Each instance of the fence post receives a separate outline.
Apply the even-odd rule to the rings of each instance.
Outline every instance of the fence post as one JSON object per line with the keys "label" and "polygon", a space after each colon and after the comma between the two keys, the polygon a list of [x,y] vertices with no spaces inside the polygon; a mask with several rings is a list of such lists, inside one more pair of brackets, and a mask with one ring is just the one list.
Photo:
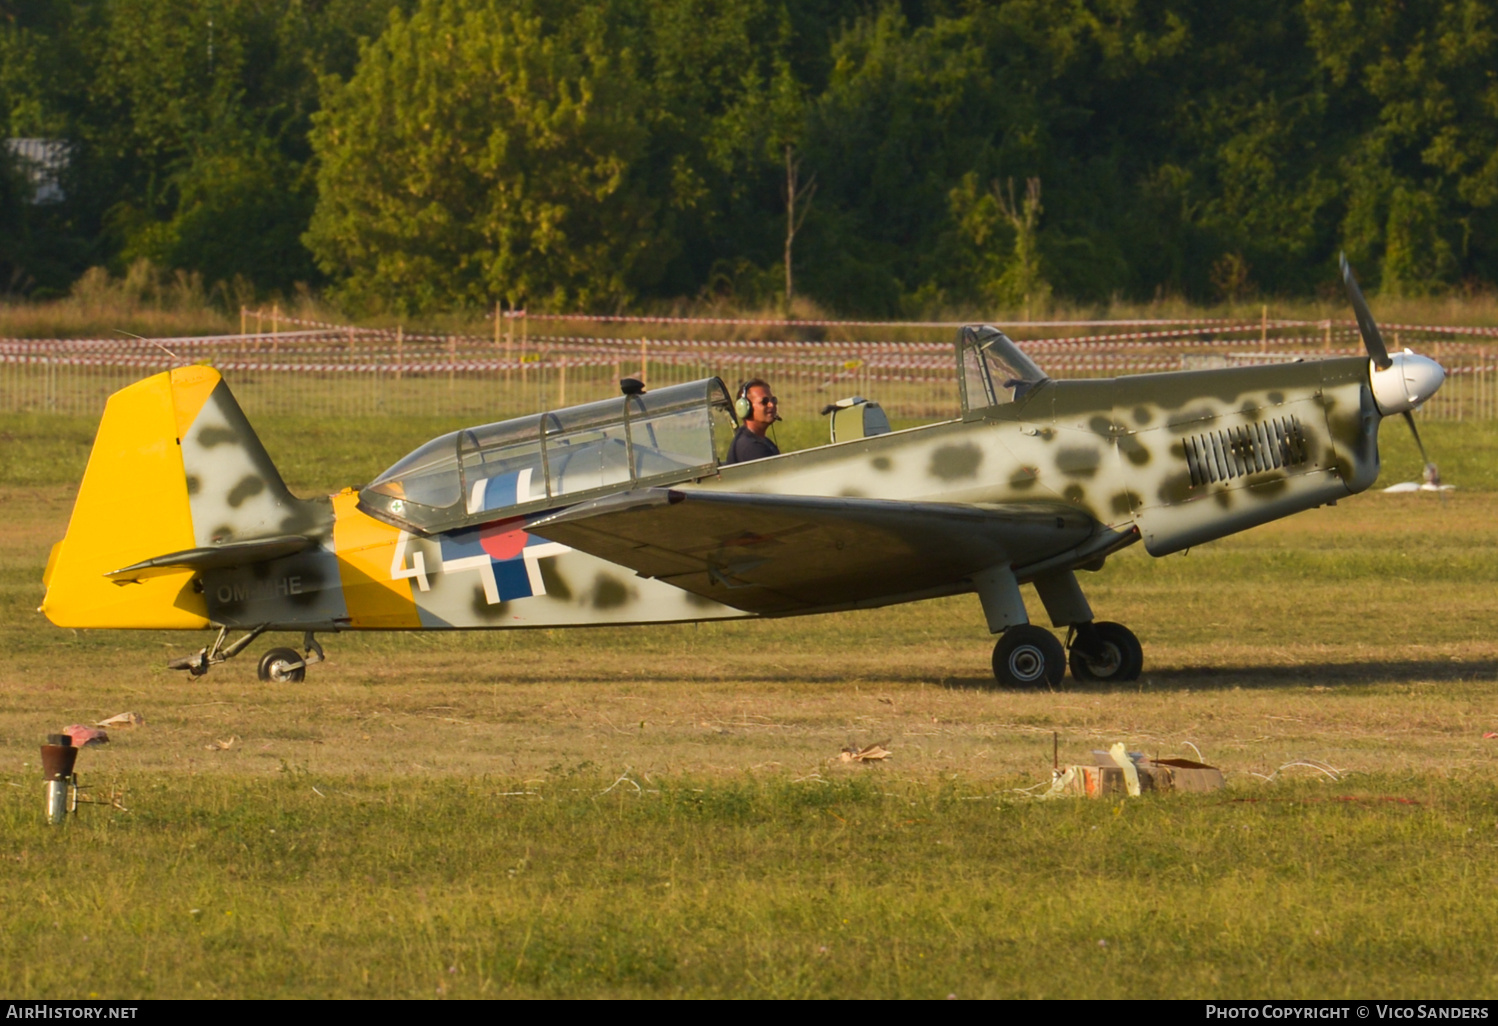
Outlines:
{"label": "fence post", "polygon": [[272,330],[272,353],[278,353],[278,332],[279,310],[278,302],[273,304],[271,316]]}
{"label": "fence post", "polygon": [[401,380],[403,375],[403,348],[404,344],[403,325],[398,324],[397,331],[396,365],[395,372],[396,380]]}

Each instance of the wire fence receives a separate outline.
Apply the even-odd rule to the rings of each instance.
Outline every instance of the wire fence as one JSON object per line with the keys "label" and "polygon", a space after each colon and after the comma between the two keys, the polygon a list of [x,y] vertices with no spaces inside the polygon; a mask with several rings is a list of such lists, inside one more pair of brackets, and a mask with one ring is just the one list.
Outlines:
{"label": "wire fence", "polygon": [[[0,413],[32,412],[98,416],[109,394],[139,378],[185,363],[208,363],[222,371],[248,415],[367,416],[449,415],[492,421],[617,395],[619,378],[635,377],[654,387],[717,375],[733,387],[750,376],[771,381],[787,420],[814,418],[823,405],[856,394],[878,401],[894,419],[911,422],[950,418],[959,411],[953,344],[958,323],[596,317],[504,314],[492,335],[432,335],[301,320],[276,312],[245,311],[260,327],[239,334],[157,339],[0,339]],[[1270,320],[1239,322],[1221,320],[1043,321],[1005,327],[1046,372],[1057,378],[1092,378],[1364,353],[1355,322]],[[1427,419],[1498,420],[1498,329],[1395,324],[1382,329],[1392,351],[1408,346],[1443,363],[1450,377],[1420,414]]]}

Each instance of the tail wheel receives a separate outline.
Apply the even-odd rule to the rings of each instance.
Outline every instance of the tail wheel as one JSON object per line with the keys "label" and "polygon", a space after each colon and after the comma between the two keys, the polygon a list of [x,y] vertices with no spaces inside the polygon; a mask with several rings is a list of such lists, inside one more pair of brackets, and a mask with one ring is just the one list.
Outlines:
{"label": "tail wheel", "polygon": [[306,665],[302,656],[291,648],[274,648],[265,653],[258,665],[258,676],[261,681],[277,683],[299,683],[305,679]]}
{"label": "tail wheel", "polygon": [[1026,624],[1013,627],[1006,631],[995,646],[993,657],[993,672],[999,684],[1010,688],[1053,687],[1061,682],[1066,668],[1066,653],[1063,645],[1051,632],[1035,625]]}
{"label": "tail wheel", "polygon": [[1100,658],[1095,651],[1090,658],[1076,642],[1072,645],[1069,661],[1072,674],[1076,680],[1089,682],[1128,682],[1137,680],[1142,671],[1143,657],[1142,646],[1132,631],[1120,624],[1111,622],[1099,622],[1092,625],[1103,653]]}

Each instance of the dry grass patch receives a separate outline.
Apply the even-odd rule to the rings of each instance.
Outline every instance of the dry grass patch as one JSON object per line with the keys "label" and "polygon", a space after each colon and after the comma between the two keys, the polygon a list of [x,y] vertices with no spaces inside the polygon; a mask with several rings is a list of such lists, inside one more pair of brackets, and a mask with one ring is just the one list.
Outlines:
{"label": "dry grass patch", "polygon": [[[1058,731],[1075,755],[1117,739],[1164,754],[1182,754],[1188,741],[1229,770],[1268,774],[1284,762],[1312,756],[1355,771],[1488,764],[1489,692],[1498,674],[1496,528],[1485,496],[1368,496],[1161,561],[1129,550],[1086,583],[1098,613],[1134,626],[1146,646],[1146,674],[1139,683],[1106,689],[1067,683],[1058,694],[998,691],[988,673],[989,639],[975,598],[965,597],[867,612],[774,621],[611,629],[476,633],[348,634],[324,638],[332,658],[299,687],[272,687],[255,680],[253,652],[197,681],[164,668],[165,661],[205,642],[199,634],[61,631],[34,613],[46,541],[61,534],[67,492],[39,487],[8,494],[15,527],[0,543],[10,607],[5,626],[11,657],[0,676],[0,727],[14,758],[29,759],[38,736],[71,720],[92,721],[128,708],[145,714],[151,727],[124,737],[98,764],[141,770],[181,766],[204,772],[269,774],[289,765],[336,772],[539,775],[588,763],[603,773],[824,773],[843,745],[888,739],[897,756],[876,772],[922,780],[954,772],[1020,783],[1041,779],[1048,769],[1051,731]],[[224,736],[240,739],[228,752],[203,747]]]}

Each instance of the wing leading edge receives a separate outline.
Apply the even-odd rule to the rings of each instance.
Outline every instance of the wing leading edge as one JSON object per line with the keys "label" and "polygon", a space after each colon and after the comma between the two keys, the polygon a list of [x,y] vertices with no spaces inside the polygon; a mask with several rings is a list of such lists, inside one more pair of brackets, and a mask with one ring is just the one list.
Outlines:
{"label": "wing leading edge", "polygon": [[1099,524],[1069,506],[1044,503],[977,505],[694,491],[660,488],[615,494],[530,521],[526,530],[730,606],[762,615],[782,615],[822,609],[880,605],[905,597],[961,591],[970,575],[996,566],[1031,565],[1079,547],[1097,532]]}

